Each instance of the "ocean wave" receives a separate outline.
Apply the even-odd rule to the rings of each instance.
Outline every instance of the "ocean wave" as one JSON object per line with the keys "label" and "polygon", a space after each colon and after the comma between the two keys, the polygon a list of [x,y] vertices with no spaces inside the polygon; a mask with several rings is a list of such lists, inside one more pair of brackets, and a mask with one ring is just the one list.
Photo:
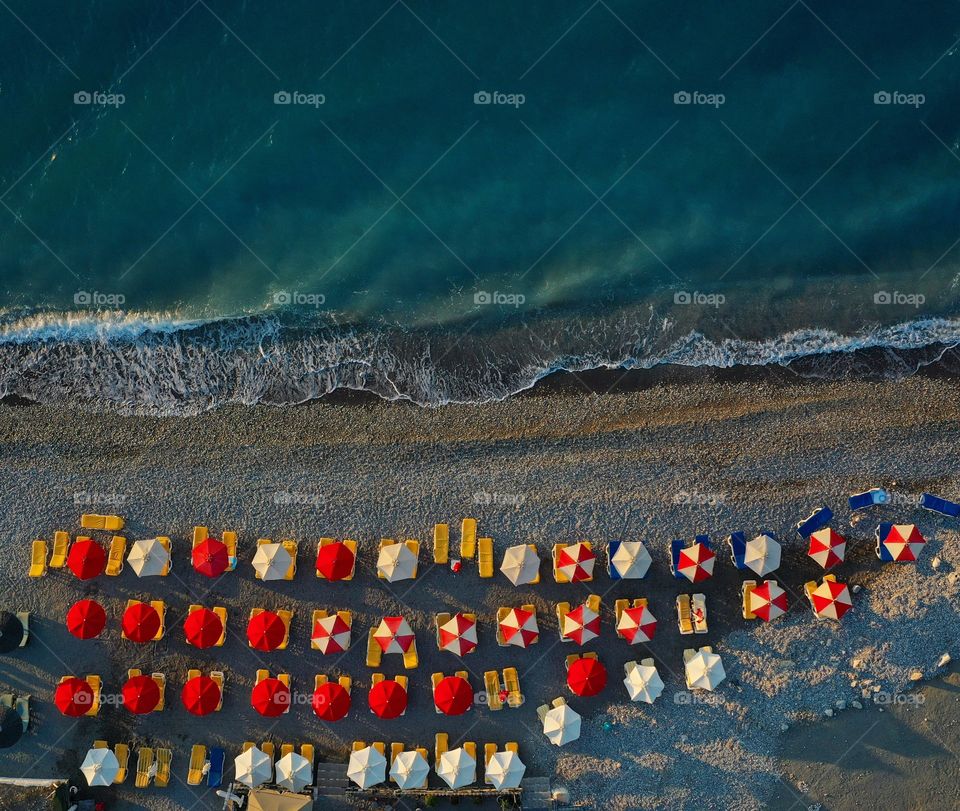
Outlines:
{"label": "ocean wave", "polygon": [[307,323],[277,313],[205,320],[155,313],[24,313],[0,312],[0,396],[124,413],[164,415],[190,414],[229,404],[293,405],[343,390],[367,391],[387,400],[404,400],[424,406],[499,401],[528,389],[556,372],[581,373],[602,369],[644,370],[670,366],[725,370],[740,366],[785,368],[804,378],[902,378],[940,361],[960,344],[960,320],[945,318],[920,319],[846,335],[823,328],[798,329],[766,339],[715,338],[699,330],[686,330],[652,312],[603,318],[544,317],[534,323],[506,323],[485,329],[410,330],[388,325],[371,326],[341,325],[331,320]]}

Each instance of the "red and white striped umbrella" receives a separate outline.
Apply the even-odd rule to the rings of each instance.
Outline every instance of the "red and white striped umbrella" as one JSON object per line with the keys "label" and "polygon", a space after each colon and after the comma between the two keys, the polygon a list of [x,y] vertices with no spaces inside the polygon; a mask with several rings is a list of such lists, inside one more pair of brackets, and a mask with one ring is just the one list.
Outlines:
{"label": "red and white striped umbrella", "polygon": [[440,627],[439,632],[441,648],[461,656],[471,652],[476,649],[478,643],[476,622],[463,614],[458,612],[449,620]]}
{"label": "red and white striped umbrella", "polygon": [[781,588],[775,580],[767,580],[750,592],[749,603],[750,611],[764,621],[769,622],[786,613],[788,605],[786,592]]}
{"label": "red and white striped umbrella", "polygon": [[519,608],[513,608],[499,624],[499,629],[504,640],[508,644],[526,648],[538,640],[539,632],[535,613]]}
{"label": "red and white striped umbrella", "polygon": [[641,642],[651,642],[656,629],[657,621],[647,606],[626,608],[622,613],[617,623],[617,632],[631,644],[637,644]]}
{"label": "red and white striped umbrella", "polygon": [[895,562],[915,562],[926,542],[916,525],[909,524],[907,525],[892,525],[885,538],[881,542]]}
{"label": "red and white striped umbrella", "polygon": [[317,620],[312,631],[311,640],[323,654],[342,653],[349,649],[351,642],[351,628],[337,613]]}
{"label": "red and white striped umbrella", "polygon": [[381,648],[383,652],[388,654],[393,653],[402,654],[406,652],[414,642],[415,636],[406,620],[401,616],[385,616],[374,633],[374,639]]}
{"label": "red and white striped umbrella", "polygon": [[562,633],[564,637],[572,640],[581,646],[599,636],[600,628],[600,616],[585,604],[584,604],[569,611],[564,618]]}
{"label": "red and white striped umbrella", "polygon": [[817,617],[838,620],[852,607],[852,601],[849,590],[846,584],[825,579],[822,584],[811,593],[811,600],[814,612]]}
{"label": "red and white striped umbrella", "polygon": [[827,526],[810,534],[808,555],[825,569],[829,569],[838,564],[843,562],[845,558],[846,544],[845,538]]}
{"label": "red and white striped umbrella", "polygon": [[696,583],[712,577],[716,555],[713,551],[703,543],[695,542],[692,546],[682,549],[679,554],[677,570],[691,582]]}
{"label": "red and white striped umbrella", "polygon": [[570,582],[584,581],[592,579],[596,556],[590,546],[583,542],[578,542],[560,549],[557,559],[557,569],[566,576]]}

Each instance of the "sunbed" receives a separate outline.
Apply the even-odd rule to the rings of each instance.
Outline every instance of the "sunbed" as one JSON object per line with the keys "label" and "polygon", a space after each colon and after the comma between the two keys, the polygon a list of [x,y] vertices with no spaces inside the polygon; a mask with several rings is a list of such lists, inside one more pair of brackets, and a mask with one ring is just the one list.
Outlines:
{"label": "sunbed", "polygon": [[276,649],[283,650],[287,648],[289,641],[293,612],[289,610],[278,609],[276,613],[283,623],[285,628],[285,633],[283,639]]}
{"label": "sunbed", "polygon": [[159,702],[154,711],[163,711],[165,708],[165,693],[166,679],[164,674],[160,672],[155,672],[150,675],[159,688],[160,696]]}
{"label": "sunbed", "polygon": [[90,707],[85,714],[87,716],[94,716],[98,715],[100,707],[102,682],[99,675],[86,675],[85,679],[93,691],[93,699]]}
{"label": "sunbed", "polygon": [[214,711],[219,711],[222,709],[225,683],[225,676],[223,671],[210,671],[210,677],[218,686],[220,690],[220,699],[217,706]]}
{"label": "sunbed", "polygon": [[508,694],[507,701],[507,705],[512,708],[518,708],[523,702],[523,698],[520,687],[519,675],[516,667],[508,667],[503,669],[504,684]]}
{"label": "sunbed", "polygon": [[921,508],[952,518],[960,517],[960,504],[948,500],[928,493],[922,493],[920,504]]}
{"label": "sunbed", "polygon": [[260,744],[260,750],[270,758],[271,762],[271,767],[275,757],[275,748],[273,742],[269,741],[265,741]]}
{"label": "sunbed", "polygon": [[436,564],[447,565],[449,557],[449,524],[436,524],[434,528],[434,561]]}
{"label": "sunbed", "polygon": [[435,766],[439,764],[444,753],[448,751],[449,739],[448,733],[444,732],[437,732],[435,736],[434,762]]}
{"label": "sunbed", "polygon": [[114,784],[120,784],[124,783],[127,775],[129,760],[129,748],[128,744],[118,743],[114,747],[114,752],[119,764],[119,769],[117,775],[114,780]]}
{"label": "sunbed", "polygon": [[471,741],[466,741],[462,743],[462,747],[477,763],[477,750],[476,743]]}
{"label": "sunbed", "polygon": [[161,600],[153,600],[149,603],[158,613],[160,620],[160,627],[153,641],[158,641],[163,638],[165,631],[165,611],[166,609],[165,602]]}
{"label": "sunbed", "polygon": [[242,752],[244,753],[255,747],[255,743],[252,741],[245,741],[242,747]]}
{"label": "sunbed", "polygon": [[692,594],[692,618],[694,626],[694,632],[699,634],[708,632],[706,601],[705,595],[701,593]]}
{"label": "sunbed", "polygon": [[439,649],[442,649],[441,633],[440,630],[443,625],[450,621],[452,615],[448,612],[440,612],[435,615],[435,627],[437,644]]}
{"label": "sunbed", "polygon": [[366,665],[369,667],[379,667],[382,659],[382,648],[374,638],[375,628],[371,627],[368,631],[367,649],[366,656]]}
{"label": "sunbed", "polygon": [[727,544],[730,549],[733,561],[736,568],[742,570],[748,568],[745,562],[746,546],[746,540],[745,533],[738,531],[730,534],[727,539]]}
{"label": "sunbed", "polygon": [[225,753],[223,749],[219,747],[215,747],[210,749],[209,768],[207,775],[207,785],[214,788],[219,787],[222,782],[224,770]]}
{"label": "sunbed", "polygon": [[569,583],[570,581],[566,574],[561,571],[558,566],[558,560],[560,554],[569,544],[559,543],[552,546],[552,554],[553,572],[554,578],[557,583]]}
{"label": "sunbed", "polygon": [[199,744],[194,744],[191,749],[190,761],[188,769],[187,785],[201,785],[203,778],[203,768],[206,762],[206,747]]}
{"label": "sunbed", "polygon": [[280,756],[282,758],[289,754],[293,753],[295,748],[293,744],[285,743],[281,745],[281,749]]}
{"label": "sunbed", "polygon": [[833,517],[833,512],[829,507],[821,506],[813,510],[807,518],[795,525],[795,530],[802,538],[806,539],[814,532],[828,525]]}
{"label": "sunbed", "polygon": [[752,592],[757,586],[756,580],[747,580],[742,583],[741,589],[742,599],[742,614],[744,619],[749,620],[754,620],[757,618],[750,608],[750,596]]}
{"label": "sunbed", "polygon": [[679,630],[682,635],[692,634],[694,631],[692,619],[690,594],[679,594],[676,599],[676,604]]}
{"label": "sunbed", "polygon": [[105,740],[94,740],[92,746],[93,749],[108,749],[110,744]]}
{"label": "sunbed", "polygon": [[627,599],[617,599],[615,602],[615,620],[618,626],[623,612],[630,607],[630,601]]}
{"label": "sunbed", "polygon": [[17,611],[16,615],[23,628],[23,637],[18,647],[25,647],[29,639],[29,622],[30,612],[24,611]]}
{"label": "sunbed", "polygon": [[[493,756],[497,753],[498,749],[497,744],[493,743],[486,743],[484,746],[484,764],[485,770]],[[484,779],[484,783],[493,785],[493,782],[485,772]]]}
{"label": "sunbed", "polygon": [[[434,693],[444,677],[443,673],[439,672],[436,672],[431,675],[432,690]],[[435,712],[438,714],[442,714],[442,710],[435,704]]]}
{"label": "sunbed", "polygon": [[117,576],[122,572],[126,550],[126,539],[124,536],[114,535],[111,539],[105,571],[105,574],[109,576]]}
{"label": "sunbed", "polygon": [[138,788],[147,788],[151,779],[151,771],[153,764],[154,758],[152,749],[148,747],[141,747],[138,752],[137,771],[134,785]]}
{"label": "sunbed", "polygon": [[291,558],[291,565],[288,569],[284,577],[285,580],[293,580],[296,573],[297,563],[298,545],[295,540],[286,539],[281,541],[281,545],[289,554]]}
{"label": "sunbed", "polygon": [[854,511],[870,507],[876,505],[881,505],[889,503],[889,496],[886,490],[882,488],[873,488],[867,491],[851,495],[848,501],[850,510]]}
{"label": "sunbed", "polygon": [[463,559],[473,559],[476,553],[477,531],[477,520],[474,518],[464,518],[461,523],[461,533],[460,556]]}
{"label": "sunbed", "polygon": [[671,551],[671,559],[670,568],[671,572],[676,579],[686,580],[685,575],[678,570],[679,558],[680,553],[686,544],[683,540],[675,539],[671,541],[670,549]]}
{"label": "sunbed", "polygon": [[511,752],[519,756],[519,747],[517,742],[507,742],[504,747],[507,752]]}
{"label": "sunbed", "polygon": [[32,546],[31,563],[28,574],[30,578],[38,578],[47,575],[47,555],[48,547],[46,542],[42,540],[34,540]]}
{"label": "sunbed", "polygon": [[484,673],[484,682],[488,708],[493,711],[500,711],[503,707],[503,701],[501,697],[501,686],[499,673],[495,670],[491,670]]}
{"label": "sunbed", "polygon": [[237,554],[237,534],[233,531],[223,531],[222,536],[222,541],[227,548],[228,560],[228,566],[227,571],[232,571],[236,569],[238,561]]}
{"label": "sunbed", "polygon": [[69,550],[69,545],[70,541],[68,532],[63,531],[54,531],[53,549],[49,564],[50,568],[62,568],[65,566]]}
{"label": "sunbed", "polygon": [[571,643],[574,641],[563,634],[566,616],[571,609],[570,603],[565,601],[562,602],[558,602],[556,606],[556,612],[558,623],[558,628],[561,641]]}
{"label": "sunbed", "polygon": [[489,537],[478,538],[478,562],[479,576],[482,578],[492,578],[494,575],[494,562],[493,539]]}
{"label": "sunbed", "polygon": [[25,732],[29,729],[30,715],[29,703],[31,696],[30,694],[24,694],[17,697],[14,708],[22,722],[23,731]]}
{"label": "sunbed", "polygon": [[[404,747],[403,743],[397,742],[393,742],[390,746],[390,751],[389,764],[391,771],[397,756],[404,751]],[[390,776],[388,770],[388,779],[396,784],[396,780],[391,774]]]}
{"label": "sunbed", "polygon": [[602,604],[601,595],[589,594],[586,600],[587,607],[595,613],[599,615],[601,611]]}
{"label": "sunbed", "polygon": [[154,782],[157,787],[167,787],[169,783],[172,761],[172,751],[167,748],[159,748],[156,753],[158,766]]}
{"label": "sunbed", "polygon": [[81,514],[81,527],[87,529],[92,529],[112,531],[118,531],[123,529],[124,525],[124,520],[121,516],[111,515],[89,514]]}
{"label": "sunbed", "polygon": [[161,544],[167,552],[169,557],[167,564],[161,573],[161,576],[168,576],[173,566],[172,545],[170,538],[165,536],[157,536],[156,540]]}
{"label": "sunbed", "polygon": [[419,662],[416,641],[414,638],[408,648],[403,654],[404,667],[407,669],[413,669],[417,667]]}

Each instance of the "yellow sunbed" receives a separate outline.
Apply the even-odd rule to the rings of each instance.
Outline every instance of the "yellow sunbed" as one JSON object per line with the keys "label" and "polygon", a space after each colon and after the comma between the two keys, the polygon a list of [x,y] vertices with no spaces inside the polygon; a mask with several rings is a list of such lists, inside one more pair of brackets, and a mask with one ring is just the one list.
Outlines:
{"label": "yellow sunbed", "polygon": [[92,529],[112,531],[114,532],[122,530],[124,526],[124,520],[121,516],[111,515],[89,514],[81,514],[81,527],[85,529]]}
{"label": "yellow sunbed", "polygon": [[507,703],[510,708],[518,708],[523,702],[523,698],[520,687],[519,675],[517,669],[513,667],[508,667],[503,670],[504,682],[505,687],[508,692]]}
{"label": "yellow sunbed", "polygon": [[404,667],[407,669],[415,669],[418,665],[418,655],[417,651],[416,640],[414,639],[407,650],[403,654]]}
{"label": "yellow sunbed", "polygon": [[295,748],[293,744],[285,743],[281,745],[281,750],[280,757],[282,758],[289,754],[293,753]]}
{"label": "yellow sunbed", "polygon": [[620,620],[624,611],[630,607],[630,601],[627,599],[619,599],[615,601],[615,616],[616,624],[619,625]]}
{"label": "yellow sunbed", "polygon": [[435,765],[439,765],[442,754],[448,751],[449,734],[445,732],[437,732],[435,736],[435,752],[434,750]]}
{"label": "yellow sunbed", "polygon": [[313,769],[315,764],[315,752],[314,745],[309,743],[301,744],[300,753],[310,764],[311,769]]}
{"label": "yellow sunbed", "polygon": [[368,632],[367,650],[366,657],[366,665],[369,667],[379,667],[382,659],[382,649],[374,637],[375,629],[371,627]]}
{"label": "yellow sunbed", "polygon": [[220,619],[223,629],[222,633],[219,639],[214,645],[218,647],[223,646],[225,642],[227,629],[227,608],[220,606],[215,606],[212,610],[215,615]]}
{"label": "yellow sunbed", "polygon": [[291,625],[293,612],[289,610],[278,609],[277,615],[282,620],[285,630],[284,638],[278,647],[279,650],[283,650],[287,648],[289,642]]}
{"label": "yellow sunbed", "polygon": [[435,615],[435,627],[437,644],[439,649],[442,649],[441,634],[440,630],[443,625],[450,621],[452,615],[448,612],[440,612]]}
{"label": "yellow sunbed", "polygon": [[484,673],[484,681],[487,698],[487,704],[490,710],[495,711],[501,710],[503,706],[503,702],[500,696],[501,687],[499,673],[495,670],[491,670]]}
{"label": "yellow sunbed", "polygon": [[168,562],[161,573],[161,576],[168,576],[172,567],[172,544],[170,538],[166,536],[157,536],[156,540],[161,544],[167,552],[169,556]]}
{"label": "yellow sunbed", "polygon": [[747,580],[742,583],[741,589],[742,593],[742,614],[744,619],[751,620],[756,619],[756,614],[750,608],[750,596],[757,585],[756,580]]}
{"label": "yellow sunbed", "polygon": [[494,575],[494,562],[493,539],[489,537],[483,537],[478,540],[479,547],[478,556],[478,562],[479,576],[482,578],[492,578]]}
{"label": "yellow sunbed", "polygon": [[158,613],[160,620],[160,627],[153,641],[158,641],[163,638],[165,631],[165,602],[161,600],[153,600],[149,603]]}
{"label": "yellow sunbed", "polygon": [[275,760],[275,748],[273,742],[265,741],[261,743],[259,748],[263,752],[270,758],[271,762]]}
{"label": "yellow sunbed", "polygon": [[224,531],[222,534],[222,541],[227,548],[228,558],[228,566],[227,571],[231,571],[235,570],[238,562],[237,555],[237,533],[233,531]]}
{"label": "yellow sunbed", "polygon": [[136,775],[135,784],[136,788],[147,788],[151,780],[150,773],[153,764],[153,750],[148,747],[141,747],[138,753],[137,771]]}
{"label": "yellow sunbed", "polygon": [[558,543],[553,546],[552,550],[553,573],[556,583],[569,583],[570,581],[566,574],[561,571],[558,565],[559,555],[562,550],[568,546],[568,544]]}
{"label": "yellow sunbed", "polygon": [[47,575],[47,555],[48,547],[46,542],[42,540],[34,540],[32,546],[31,564],[28,573],[30,578],[37,578]]}
{"label": "yellow sunbed", "polygon": [[105,749],[109,748],[108,742],[105,740],[95,740],[92,745],[92,749]]}
{"label": "yellow sunbed", "polygon": [[562,642],[572,642],[573,640],[563,635],[566,615],[571,611],[570,603],[565,601],[557,603],[556,612],[560,637]]}
{"label": "yellow sunbed", "polygon": [[192,746],[187,781],[187,785],[200,785],[203,779],[203,768],[206,762],[206,747],[202,745],[196,744]]}
{"label": "yellow sunbed", "polygon": [[287,539],[289,540],[282,540],[281,544],[291,557],[291,565],[283,578],[286,580],[293,580],[295,576],[297,567],[297,563],[298,545],[296,541]]}
{"label": "yellow sunbed", "polygon": [[114,747],[114,752],[119,764],[119,769],[114,780],[114,784],[121,784],[125,782],[127,774],[129,759],[129,748],[127,744],[117,743]]}
{"label": "yellow sunbed", "polygon": [[98,715],[100,707],[102,681],[98,675],[86,675],[85,679],[93,691],[93,700],[91,705],[84,715],[88,716],[94,716]]}
{"label": "yellow sunbed", "polygon": [[436,524],[434,528],[434,561],[436,564],[447,565],[449,557],[449,524]]}
{"label": "yellow sunbed", "polygon": [[172,753],[170,749],[166,748],[159,748],[156,753],[158,766],[154,782],[157,787],[168,787],[172,761]]}
{"label": "yellow sunbed", "polygon": [[109,576],[117,576],[122,572],[126,550],[126,539],[124,536],[114,535],[111,539],[108,555],[107,563],[105,569],[105,574]]}
{"label": "yellow sunbed", "polygon": [[50,568],[62,568],[65,566],[69,550],[70,539],[68,533],[64,531],[54,531],[53,549],[49,564]]}
{"label": "yellow sunbed", "polygon": [[463,559],[473,559],[476,553],[477,533],[477,520],[474,518],[463,518],[461,525],[461,536],[460,557]]}
{"label": "yellow sunbed", "polygon": [[586,603],[587,607],[595,613],[599,615],[601,611],[602,604],[600,595],[590,594],[587,598]]}
{"label": "yellow sunbed", "polygon": [[165,693],[166,679],[164,674],[159,672],[153,672],[151,677],[158,687],[160,692],[160,697],[159,702],[154,711],[163,711],[165,708]]}

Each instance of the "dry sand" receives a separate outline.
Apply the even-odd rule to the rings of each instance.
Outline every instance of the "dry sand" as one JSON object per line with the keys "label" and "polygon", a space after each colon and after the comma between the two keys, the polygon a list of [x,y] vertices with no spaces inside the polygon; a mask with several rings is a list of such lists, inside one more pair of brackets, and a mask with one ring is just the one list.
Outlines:
{"label": "dry sand", "polygon": [[[490,406],[428,410],[380,402],[317,403],[295,409],[235,408],[191,418],[165,419],[94,416],[42,407],[0,407],[1,474],[9,565],[3,605],[33,611],[33,641],[21,653],[0,659],[0,689],[33,693],[33,727],[17,748],[0,752],[0,775],[72,775],[93,738],[173,746],[175,779],[168,790],[108,790],[116,808],[219,808],[213,793],[184,786],[190,744],[224,745],[232,757],[244,740],[314,741],[323,759],[343,761],[354,738],[430,746],[436,731],[479,743],[518,740],[529,771],[569,788],[574,805],[603,808],[786,808],[819,802],[832,809],[861,807],[843,795],[847,772],[895,714],[880,714],[878,700],[897,701],[915,669],[933,678],[942,652],[957,652],[959,524],[915,509],[910,502],[923,491],[960,495],[960,398],[953,382],[915,379],[899,384],[811,384],[787,387],[748,382],[658,386],[603,396],[543,392]],[[545,563],[543,584],[516,590],[500,575],[484,582],[469,565],[459,576],[433,565],[424,551],[418,580],[389,586],[374,578],[375,547],[379,537],[429,538],[435,521],[456,522],[474,514],[499,551],[518,541],[536,543],[545,559],[555,541],[643,538],[655,557],[647,580],[614,582],[600,572],[592,590],[604,595],[604,636],[593,644],[612,677],[602,697],[569,701],[584,714],[583,737],[561,750],[546,743],[536,726],[535,706],[565,692],[563,658],[576,647],[559,643],[553,604],[589,594],[589,587],[554,584]],[[674,596],[688,589],[668,574],[669,539],[706,531],[719,539],[735,529],[778,531],[788,547],[777,579],[792,592],[790,614],[770,626],[744,622],[739,613],[739,574],[722,551],[714,578],[706,583],[711,633],[681,638],[674,622]],[[120,497],[130,537],[173,536],[177,576],[139,581],[133,573],[82,583],[62,572],[32,583],[26,579],[29,540],[76,527],[79,511],[115,512],[106,501]],[[517,665],[527,704],[495,713],[479,707],[459,719],[436,715],[429,697],[429,673],[458,669],[459,659],[436,649],[431,631],[435,611],[471,609],[481,614],[480,650],[465,659],[480,690],[483,670]],[[833,506],[853,548],[839,574],[862,588],[842,624],[815,622],[800,595],[801,583],[819,574],[790,528],[820,502]],[[411,673],[411,708],[401,720],[379,721],[365,707],[371,671],[364,664],[365,629],[385,613],[404,613],[418,633],[421,666]],[[113,707],[78,723],[59,715],[51,702],[54,683],[63,673],[101,673],[108,690],[118,689],[128,666],[167,672],[169,709],[161,716],[136,717]],[[256,668],[292,673],[295,690],[310,691],[316,672],[347,673],[354,678],[354,708],[346,721],[325,726],[303,705],[275,722],[255,715],[248,702]],[[214,584],[189,569],[190,528],[197,523],[241,532],[241,566]],[[897,720],[911,735],[885,734],[904,794],[941,783],[930,756],[912,757],[923,733],[917,712]],[[875,524],[891,518],[918,522],[930,541],[919,565],[881,566],[872,551]],[[160,643],[140,647],[119,639],[117,622],[126,598],[164,598],[169,605],[168,636]],[[682,681],[682,649],[711,643],[724,660],[728,678],[710,702],[690,703]],[[323,657],[309,649],[309,612],[318,607],[353,609],[355,645],[344,658]],[[300,539],[300,571],[294,584],[255,581],[249,562],[256,537]],[[243,636],[246,614],[254,606],[296,610],[291,648],[263,655],[247,647]],[[312,577],[312,550],[321,535],[357,538],[362,549],[356,580],[332,585]],[[187,667],[228,671],[224,712],[206,719],[192,718],[178,704]],[[185,645],[179,625],[190,602],[227,605],[231,634],[225,647],[199,651]],[[630,648],[611,629],[614,598],[647,596],[661,624],[653,644]],[[527,651],[495,645],[493,619],[497,605],[537,604],[542,641]],[[625,660],[655,656],[668,687],[653,707],[628,703],[619,678]],[[112,622],[97,641],[73,641],[62,625],[67,606],[83,595],[103,600]],[[899,502],[851,522],[844,495],[876,484],[893,488]],[[959,751],[955,707],[952,726],[932,719],[944,752]],[[832,768],[833,748],[845,734],[855,746]],[[384,657],[384,673],[403,672],[399,658]],[[824,723],[822,714],[839,700],[846,708]],[[832,774],[816,784],[804,769]],[[78,507],[78,492],[96,503]]]}

